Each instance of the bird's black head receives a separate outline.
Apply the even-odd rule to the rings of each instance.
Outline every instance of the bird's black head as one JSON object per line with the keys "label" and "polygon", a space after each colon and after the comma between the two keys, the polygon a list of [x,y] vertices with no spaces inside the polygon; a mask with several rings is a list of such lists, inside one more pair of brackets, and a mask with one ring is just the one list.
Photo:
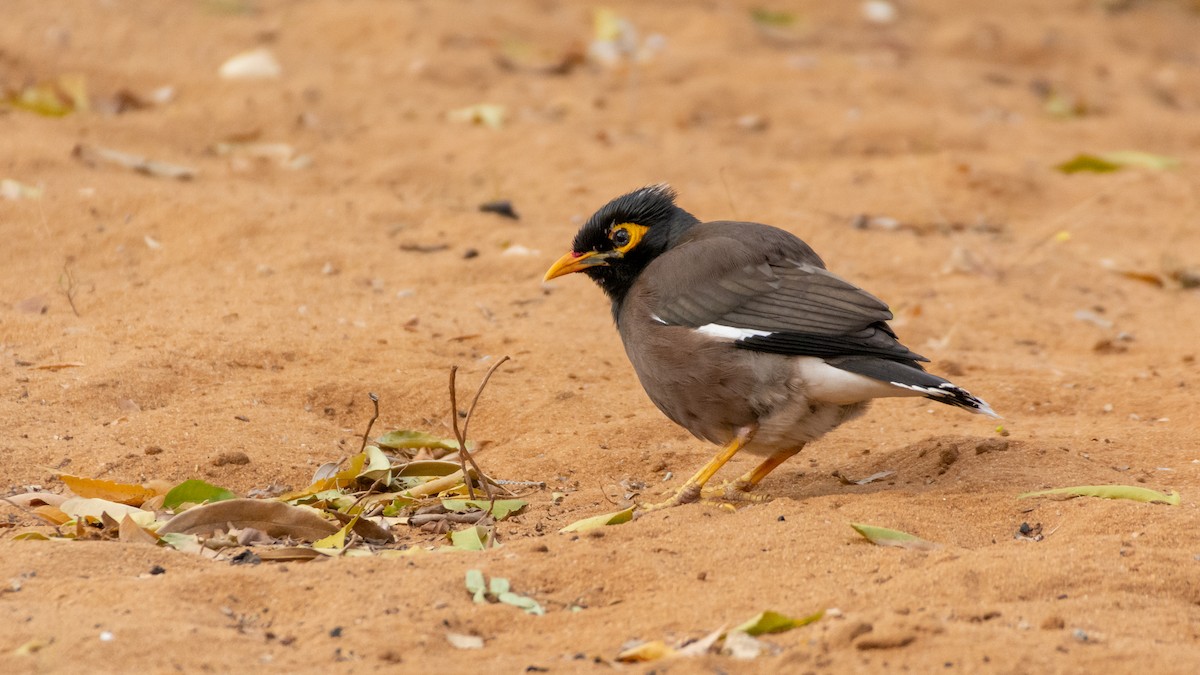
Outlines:
{"label": "bird's black head", "polygon": [[570,273],[582,271],[599,285],[615,304],[619,304],[640,273],[652,260],[675,244],[683,233],[699,220],[674,204],[676,193],[665,183],[634,191],[612,200],[589,218],[576,235],[571,251],[558,260],[545,275],[546,280]]}

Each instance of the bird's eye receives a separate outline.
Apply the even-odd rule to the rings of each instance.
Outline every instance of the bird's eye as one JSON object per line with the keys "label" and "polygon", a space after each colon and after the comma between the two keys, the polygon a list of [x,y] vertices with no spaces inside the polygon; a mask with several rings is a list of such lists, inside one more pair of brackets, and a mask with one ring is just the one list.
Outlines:
{"label": "bird's eye", "polygon": [[622,228],[614,231],[611,236],[612,242],[618,247],[622,247],[628,245],[631,240],[631,233],[626,229]]}

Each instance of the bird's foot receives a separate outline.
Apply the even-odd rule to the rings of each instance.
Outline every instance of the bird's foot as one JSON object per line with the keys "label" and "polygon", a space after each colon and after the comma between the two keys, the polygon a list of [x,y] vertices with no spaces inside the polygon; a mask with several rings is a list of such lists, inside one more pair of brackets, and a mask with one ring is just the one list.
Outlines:
{"label": "bird's foot", "polygon": [[695,502],[700,501],[703,490],[703,487],[698,483],[689,482],[682,486],[672,497],[662,502],[646,505],[640,505],[635,509],[634,516],[638,517],[647,513],[673,507]]}
{"label": "bird's foot", "polygon": [[691,503],[700,503],[717,506],[729,510],[734,510],[739,506],[769,502],[771,497],[765,494],[755,494],[747,492],[755,486],[746,481],[738,480],[733,482],[727,481],[719,486],[704,487],[694,483],[688,483],[683,486],[670,498],[662,502],[636,507],[635,517],[655,511]]}
{"label": "bird's foot", "polygon": [[700,499],[701,503],[734,504],[747,504],[764,503],[770,501],[770,495],[748,492],[755,486],[747,480],[740,479],[735,481],[726,481],[721,486],[706,487],[701,490]]}

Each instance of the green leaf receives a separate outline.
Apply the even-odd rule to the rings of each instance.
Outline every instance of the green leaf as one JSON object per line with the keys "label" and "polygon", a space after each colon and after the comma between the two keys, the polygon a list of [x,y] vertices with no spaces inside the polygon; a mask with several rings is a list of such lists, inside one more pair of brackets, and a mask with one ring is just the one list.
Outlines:
{"label": "green leaf", "polygon": [[392,500],[384,509],[382,515],[386,517],[396,517],[405,509],[418,501],[408,497],[399,496]]}
{"label": "green leaf", "polygon": [[[379,446],[396,449],[410,449],[429,448],[433,449],[458,450],[458,444],[456,439],[444,439],[424,432],[412,430],[396,430],[384,434],[375,440]],[[467,446],[468,451],[473,450],[473,444],[468,441]]]}
{"label": "green leaf", "polygon": [[450,534],[452,546],[458,549],[465,550],[478,551],[485,550],[490,542],[491,535],[490,529],[480,526],[476,526],[466,529],[453,532]]}
{"label": "green leaf", "polygon": [[824,609],[813,614],[798,619],[786,616],[777,612],[767,610],[733,629],[754,636],[773,633],[779,633],[810,624],[822,618],[824,614]]}
{"label": "green leaf", "polygon": [[503,520],[509,516],[520,511],[527,505],[526,501],[517,499],[489,501],[483,500],[443,499],[442,504],[447,510],[460,513],[472,510],[490,511],[491,516],[498,520]]}
{"label": "green leaf", "polygon": [[181,483],[167,493],[164,498],[163,508],[173,510],[186,503],[199,504],[233,499],[238,496],[227,489],[212,485],[202,480],[192,479]]}
{"label": "green leaf", "polygon": [[295,499],[288,502],[296,505],[303,504],[309,504],[313,502],[324,501],[328,502],[336,500],[346,495],[341,490],[335,489],[330,489]]}
{"label": "green leaf", "polygon": [[506,578],[493,577],[490,581],[489,588],[489,593],[493,596],[497,597],[503,593],[507,593],[511,591],[511,586],[509,580]]}
{"label": "green leaf", "polygon": [[1097,155],[1081,154],[1074,158],[1054,167],[1061,172],[1068,174],[1084,172],[1102,173],[1115,172],[1122,168],[1121,164],[1107,160]]}
{"label": "green leaf", "polygon": [[937,548],[937,544],[925,540],[911,534],[900,531],[858,523],[851,523],[850,526],[870,542],[877,545],[903,548],[913,550],[931,550]]}
{"label": "green leaf", "polygon": [[1086,496],[1109,499],[1122,499],[1153,503],[1162,503],[1170,505],[1180,505],[1181,498],[1178,492],[1164,493],[1150,489],[1135,486],[1113,485],[1102,485],[1098,486],[1078,486],[1031,492],[1020,494],[1018,498],[1026,498],[1040,496],[1062,495],[1071,496]]}
{"label": "green leaf", "polygon": [[545,611],[538,602],[531,598],[507,591],[497,594],[497,598],[499,602],[521,608],[529,614],[538,615],[544,615]]}
{"label": "green leaf", "polygon": [[605,526],[621,524],[631,521],[633,518],[634,507],[632,506],[624,510],[618,512],[600,515],[580,520],[570,524],[559,530],[560,533],[575,532],[581,532]]}
{"label": "green leaf", "polygon": [[475,603],[486,603],[486,595],[487,588],[484,575],[480,570],[473,569],[466,571],[465,578],[466,590],[473,595],[473,599]]}

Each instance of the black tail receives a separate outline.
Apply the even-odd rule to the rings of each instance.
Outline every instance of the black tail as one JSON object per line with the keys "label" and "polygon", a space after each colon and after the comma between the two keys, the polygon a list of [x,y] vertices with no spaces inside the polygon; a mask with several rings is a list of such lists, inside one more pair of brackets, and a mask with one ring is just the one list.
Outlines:
{"label": "black tail", "polygon": [[894,360],[868,357],[844,357],[842,358],[826,359],[827,363],[838,368],[920,393],[931,400],[961,408],[977,413],[999,418],[989,404],[962,388],[944,379],[924,371],[917,362],[903,362]]}

